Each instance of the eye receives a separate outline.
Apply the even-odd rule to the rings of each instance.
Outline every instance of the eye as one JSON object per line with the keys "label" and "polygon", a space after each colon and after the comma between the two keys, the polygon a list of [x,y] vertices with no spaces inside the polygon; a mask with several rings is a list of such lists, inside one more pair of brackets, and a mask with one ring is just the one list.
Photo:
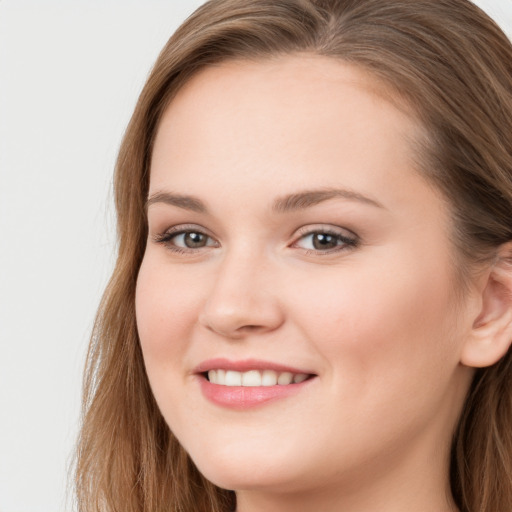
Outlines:
{"label": "eye", "polygon": [[335,252],[348,249],[357,246],[359,240],[356,235],[343,231],[343,232],[332,229],[317,229],[306,233],[301,236],[297,240],[293,245],[310,252],[320,253]]}
{"label": "eye", "polygon": [[187,232],[180,233],[172,236],[170,240],[172,240],[174,245],[181,247],[193,249],[204,247],[208,246],[211,239],[206,235],[199,232],[189,231]]}
{"label": "eye", "polygon": [[176,227],[154,237],[155,242],[162,244],[167,248],[176,252],[187,252],[209,247],[217,247],[218,243],[210,236],[196,228],[192,228],[188,229],[184,227]]}

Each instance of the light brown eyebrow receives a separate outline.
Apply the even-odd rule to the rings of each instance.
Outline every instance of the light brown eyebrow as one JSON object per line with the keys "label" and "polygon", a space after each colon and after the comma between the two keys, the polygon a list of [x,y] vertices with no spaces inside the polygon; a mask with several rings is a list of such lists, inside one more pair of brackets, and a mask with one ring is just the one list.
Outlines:
{"label": "light brown eyebrow", "polygon": [[[356,201],[380,208],[385,207],[377,201],[354,191],[343,189],[330,189],[308,190],[295,193],[277,198],[273,203],[272,210],[278,213],[284,213],[308,208],[330,199],[339,198]],[[163,203],[198,213],[207,214],[208,210],[204,202],[197,198],[192,196],[172,193],[164,191],[160,191],[150,196],[146,203],[146,211],[152,204],[159,203]]]}
{"label": "light brown eyebrow", "polygon": [[147,201],[145,206],[147,210],[152,204],[161,203],[174,206],[191,211],[199,213],[207,213],[208,211],[205,204],[197,198],[187,195],[176,194],[164,191],[160,191],[150,196]]}
{"label": "light brown eyebrow", "polygon": [[335,198],[341,198],[360,202],[380,208],[385,208],[382,204],[375,200],[354,191],[342,189],[327,188],[329,189],[312,190],[308,190],[277,198],[274,203],[272,209],[277,212],[282,213],[308,208],[325,201]]}

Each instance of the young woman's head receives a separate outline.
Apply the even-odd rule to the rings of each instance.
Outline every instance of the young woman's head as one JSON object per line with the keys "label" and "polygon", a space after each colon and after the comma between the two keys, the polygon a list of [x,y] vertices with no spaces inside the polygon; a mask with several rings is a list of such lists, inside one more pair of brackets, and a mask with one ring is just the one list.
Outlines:
{"label": "young woman's head", "polygon": [[78,463],[78,491],[83,510],[155,511],[174,510],[233,511],[236,493],[239,510],[418,510],[505,511],[512,505],[512,374],[509,351],[512,331],[512,46],[493,22],[467,0],[279,0],[215,0],[204,5],[182,25],[163,50],[142,93],[121,149],[115,178],[119,233],[119,259],[98,317],[86,382],[85,413]]}

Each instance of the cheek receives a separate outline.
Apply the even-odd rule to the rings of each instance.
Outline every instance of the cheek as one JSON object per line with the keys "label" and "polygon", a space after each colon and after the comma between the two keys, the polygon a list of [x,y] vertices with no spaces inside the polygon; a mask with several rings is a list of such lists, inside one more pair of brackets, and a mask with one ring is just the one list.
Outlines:
{"label": "cheek", "polygon": [[162,264],[149,254],[143,261],[138,275],[136,293],[136,315],[138,331],[142,349],[148,372],[152,371],[152,363],[171,364],[179,361],[178,355],[186,349],[189,331],[196,325],[200,289],[197,285],[193,286],[194,280],[186,273],[170,272],[168,266]]}
{"label": "cheek", "polygon": [[447,263],[438,261],[423,265],[422,259],[407,261],[402,258],[401,265],[397,265],[397,260],[391,253],[389,258],[375,258],[382,264],[341,268],[337,271],[310,280],[307,286],[293,296],[303,298],[296,302],[294,317],[302,319],[302,325],[309,338],[315,340],[318,348],[327,360],[343,367],[343,374],[364,380],[377,380],[381,378],[384,383],[409,376],[415,372],[433,372],[438,365],[456,366],[458,354],[456,349],[454,324],[455,312]]}
{"label": "cheek", "polygon": [[[167,423],[190,424],[180,418],[180,404],[186,403],[192,404],[193,400],[185,399],[183,390],[187,377],[183,367],[192,333],[197,323],[197,314],[200,301],[200,285],[192,286],[195,281],[185,272],[171,271],[170,267],[150,252],[144,258],[138,275],[136,291],[136,314],[137,326],[144,362],[149,382],[155,399]],[[185,412],[185,418],[192,408],[191,404]]]}

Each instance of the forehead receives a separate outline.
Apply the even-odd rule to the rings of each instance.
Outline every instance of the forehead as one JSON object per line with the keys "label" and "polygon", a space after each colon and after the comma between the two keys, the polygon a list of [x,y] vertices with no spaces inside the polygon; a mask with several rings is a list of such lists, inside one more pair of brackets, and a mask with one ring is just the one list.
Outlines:
{"label": "forehead", "polygon": [[316,177],[321,180],[323,166],[332,167],[333,162],[346,171],[345,180],[374,175],[385,159],[390,164],[412,167],[415,160],[410,142],[418,137],[423,129],[413,116],[387,99],[387,93],[373,77],[358,68],[333,58],[308,55],[294,55],[259,61],[231,61],[208,67],[200,71],[179,91],[164,113],[157,132],[152,159],[150,190],[166,186],[171,176],[174,184],[186,184],[199,179],[212,179],[232,170],[231,182],[245,178],[248,173],[252,179],[276,183],[280,175],[286,181],[292,171],[295,182],[306,181]]}
{"label": "forehead", "polygon": [[[284,121],[301,118],[308,122],[296,127],[304,132],[308,125],[324,122],[337,115],[336,107],[343,107],[345,115],[357,109],[362,119],[369,114],[375,116],[377,109],[381,115],[387,112],[389,121],[399,127],[398,121],[408,121],[408,130],[414,123],[415,131],[422,129],[411,107],[394,94],[392,88],[360,67],[334,58],[309,54],[295,54],[254,61],[242,60],[232,60],[209,66],[199,71],[179,90],[166,110],[159,126],[161,129],[171,117],[173,123],[180,122],[181,129],[188,126],[182,122],[187,118],[192,123],[196,122],[195,132],[199,126],[207,127],[208,120],[220,123],[227,114],[231,117],[230,122],[236,121],[249,122],[253,128],[257,128],[259,122],[274,123],[279,116]],[[269,110],[276,112],[272,119],[268,116]]]}

